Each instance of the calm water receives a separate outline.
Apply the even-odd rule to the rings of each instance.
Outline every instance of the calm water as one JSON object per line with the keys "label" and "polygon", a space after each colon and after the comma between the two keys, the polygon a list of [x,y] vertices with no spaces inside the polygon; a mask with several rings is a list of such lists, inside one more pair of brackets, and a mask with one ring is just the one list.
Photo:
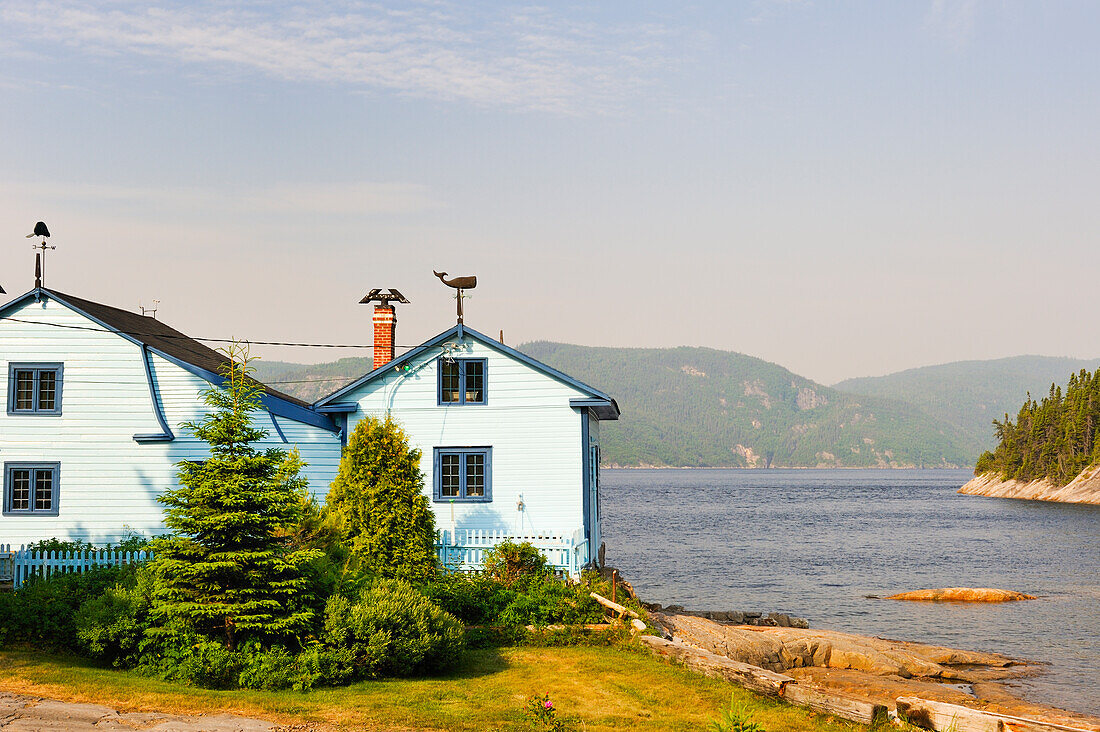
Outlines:
{"label": "calm water", "polygon": [[[607,561],[622,570],[645,600],[700,609],[729,609],[785,612],[809,619],[811,626],[1002,653],[1052,664],[1046,673],[1017,683],[1026,699],[1100,715],[1100,507],[963,496],[954,491],[970,477],[968,471],[694,470],[604,470],[602,494]],[[1040,596],[1040,600],[992,605],[908,603],[864,598],[908,590],[951,586],[992,587],[1017,590]]]}

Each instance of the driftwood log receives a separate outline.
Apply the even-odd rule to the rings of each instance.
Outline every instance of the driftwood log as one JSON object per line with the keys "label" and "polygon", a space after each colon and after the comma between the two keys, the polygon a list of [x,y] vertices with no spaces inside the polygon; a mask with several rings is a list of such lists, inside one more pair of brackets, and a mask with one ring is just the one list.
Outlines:
{"label": "driftwood log", "polygon": [[924,729],[941,731],[952,730],[956,732],[1088,732],[1084,728],[1034,720],[1008,715],[984,711],[947,703],[927,700],[915,697],[899,697],[896,701],[898,715],[911,724]]}
{"label": "driftwood log", "polygon": [[728,658],[696,647],[652,636],[642,636],[641,641],[659,655],[679,662],[690,669],[710,677],[727,680],[753,692],[842,718],[870,725],[876,718],[887,714],[885,706],[799,683],[792,677]]}
{"label": "driftwood log", "polygon": [[594,592],[589,594],[600,604],[618,614],[620,620],[625,616],[631,616],[633,619],[629,622],[635,632],[642,632],[646,630],[646,624],[639,619],[639,615],[634,611],[626,607],[605,598]]}
{"label": "driftwood log", "polygon": [[702,649],[653,636],[643,636],[639,639],[657,654],[679,662],[691,669],[710,677],[728,680],[752,691],[774,698],[779,698],[785,685],[796,681],[791,677],[727,658]]}

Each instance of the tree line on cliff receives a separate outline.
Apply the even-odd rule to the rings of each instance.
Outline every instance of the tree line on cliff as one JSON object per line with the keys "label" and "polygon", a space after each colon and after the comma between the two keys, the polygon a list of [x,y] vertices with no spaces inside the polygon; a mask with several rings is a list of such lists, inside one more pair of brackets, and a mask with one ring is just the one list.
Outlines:
{"label": "tree line on cliff", "polygon": [[1029,394],[1013,421],[1006,412],[1002,420],[994,420],[993,425],[999,443],[994,450],[983,453],[976,464],[975,474],[995,473],[1003,479],[1028,481],[1045,478],[1058,485],[1069,483],[1083,470],[1100,461],[1100,444],[1097,440],[1097,426],[1100,422],[1100,369],[1093,373],[1083,369],[1071,376],[1067,387],[1051,384],[1048,395],[1037,401]]}

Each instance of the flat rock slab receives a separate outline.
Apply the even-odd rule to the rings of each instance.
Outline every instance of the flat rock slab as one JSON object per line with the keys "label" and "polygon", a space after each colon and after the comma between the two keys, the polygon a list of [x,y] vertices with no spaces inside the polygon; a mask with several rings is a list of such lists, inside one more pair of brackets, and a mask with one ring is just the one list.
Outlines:
{"label": "flat rock slab", "polygon": [[1033,600],[1037,597],[1019,592],[992,588],[973,588],[951,587],[953,588],[925,589],[896,594],[885,598],[890,600],[913,601],[949,602],[994,603]]}
{"label": "flat rock slab", "polygon": [[692,616],[651,613],[650,618],[670,635],[690,644],[728,658],[779,673],[798,668],[815,667],[852,669],[879,676],[924,677],[963,681],[973,681],[1012,677],[1020,674],[1027,666],[1003,655],[968,651],[864,636],[827,630],[731,625]]}
{"label": "flat rock slab", "polygon": [[0,730],[75,730],[147,730],[159,732],[271,732],[277,728],[271,722],[223,714],[195,716],[139,712],[135,713],[121,713],[108,707],[92,704],[74,703],[0,692]]}

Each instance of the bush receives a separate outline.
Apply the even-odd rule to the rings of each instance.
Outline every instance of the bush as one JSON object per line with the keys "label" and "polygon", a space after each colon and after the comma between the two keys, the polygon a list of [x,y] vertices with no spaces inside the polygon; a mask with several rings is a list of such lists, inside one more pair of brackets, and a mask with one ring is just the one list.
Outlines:
{"label": "bush", "polygon": [[296,679],[296,657],[280,645],[265,650],[257,644],[251,643],[241,650],[243,667],[238,676],[237,683],[242,688],[268,690],[279,690],[291,687]]}
{"label": "bush", "polygon": [[338,518],[355,563],[374,576],[397,578],[416,582],[429,580],[438,573],[435,540],[435,519],[428,499],[424,492],[424,476],[420,469],[421,451],[411,447],[406,433],[393,419],[368,416],[358,422],[349,437],[340,462],[338,474],[329,491],[325,506]]}
{"label": "bush", "polygon": [[511,588],[521,585],[532,579],[549,573],[547,559],[531,543],[525,542],[517,544],[509,540],[500,543],[485,553],[483,562],[485,574]]}
{"label": "bush", "polygon": [[333,686],[346,684],[352,679],[355,669],[355,659],[353,650],[349,648],[329,648],[317,643],[306,648],[296,659],[297,672],[293,684],[294,690],[307,691],[317,686]]}
{"label": "bush", "polygon": [[325,641],[330,647],[350,649],[354,661],[354,677],[405,676],[448,668],[456,662],[464,646],[463,628],[457,619],[437,606],[405,581],[387,579],[376,581],[363,590],[355,603],[338,596],[329,599],[325,614]]}
{"label": "bush", "polygon": [[487,625],[497,623],[501,612],[514,601],[518,593],[486,574],[456,573],[444,574],[423,586],[422,591],[432,601],[467,625]]}
{"label": "bush", "polygon": [[125,573],[134,572],[134,568],[98,567],[83,572],[59,573],[46,578],[36,575],[29,577],[18,592],[0,594],[0,626],[7,629],[6,642],[27,642],[46,649],[74,651],[79,648],[75,618],[82,604],[103,594],[106,589],[113,586]]}
{"label": "bush", "polygon": [[498,615],[498,622],[504,625],[524,625],[545,626],[553,624],[576,624],[601,622],[604,614],[602,608],[590,597],[588,586],[581,584],[569,584],[550,575],[545,574],[528,579],[524,590]]}
{"label": "bush", "polygon": [[149,627],[153,579],[150,569],[139,566],[136,570],[124,573],[113,587],[109,587],[99,596],[86,600],[81,604],[74,617],[77,646],[90,657],[118,667],[131,667],[137,664],[145,630]]}

